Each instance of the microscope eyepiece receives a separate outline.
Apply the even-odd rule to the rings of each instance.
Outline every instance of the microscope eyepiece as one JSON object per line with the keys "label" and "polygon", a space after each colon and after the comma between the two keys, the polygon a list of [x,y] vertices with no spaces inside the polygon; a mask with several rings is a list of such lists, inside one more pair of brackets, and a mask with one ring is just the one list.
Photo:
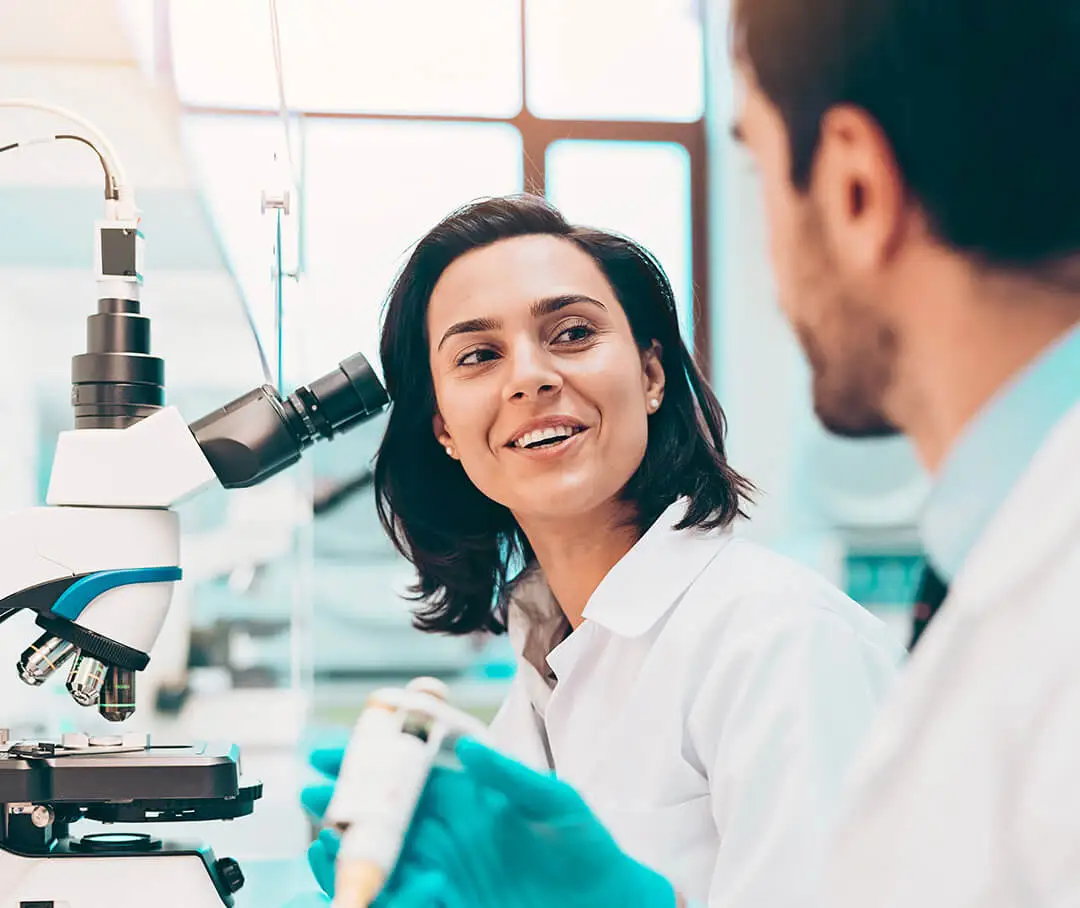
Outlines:
{"label": "microscope eyepiece", "polygon": [[297,390],[284,399],[270,385],[263,385],[192,424],[190,428],[208,462],[225,488],[250,487],[274,475],[299,460],[301,453],[318,439],[329,439],[378,414],[389,403],[386,391],[365,358],[358,353],[342,362],[336,370]]}
{"label": "microscope eyepiece", "polygon": [[294,409],[304,425],[306,434],[329,440],[335,435],[375,415],[383,409],[388,401],[387,394],[364,356],[357,354],[339,364],[338,369],[295,391],[288,398],[286,403]]}

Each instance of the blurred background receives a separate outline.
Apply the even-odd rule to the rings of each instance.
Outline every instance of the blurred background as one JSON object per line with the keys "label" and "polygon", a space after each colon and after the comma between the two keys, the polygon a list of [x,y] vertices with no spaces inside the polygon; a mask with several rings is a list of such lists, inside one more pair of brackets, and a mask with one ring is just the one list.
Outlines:
{"label": "blurred background", "polygon": [[[774,302],[754,177],[745,156],[727,138],[733,104],[723,0],[54,0],[5,0],[0,7],[0,82],[4,93],[62,104],[95,122],[118,148],[136,190],[147,243],[143,311],[152,317],[154,351],[165,359],[168,399],[190,421],[268,379],[289,389],[320,375],[357,350],[376,360],[380,313],[387,289],[413,243],[450,210],[477,197],[530,189],[547,195],[571,220],[629,233],[659,256],[675,287],[684,332],[717,389],[729,419],[730,460],[763,490],[746,532],[816,567],[890,622],[905,641],[921,561],[913,530],[926,483],[904,441],[847,443],[825,437],[812,418],[805,366]],[[237,741],[268,789],[256,817],[213,832],[236,857],[285,862],[302,853],[309,831],[296,805],[304,748],[349,723],[372,687],[426,673],[449,680],[457,701],[485,718],[495,711],[514,669],[505,640],[430,637],[413,630],[402,593],[412,577],[377,525],[367,470],[383,426],[378,420],[310,452],[299,467],[251,491],[205,493],[183,506],[185,578],[141,689],[140,729]],[[93,310],[92,224],[101,214],[100,166],[86,147],[62,143],[0,156],[0,500],[5,511],[43,503],[57,432],[71,427],[69,358],[83,349],[86,316]],[[5,718],[73,729],[86,723],[57,682],[56,697],[21,687],[12,668],[0,681]],[[0,110],[0,144],[50,131],[58,123],[45,113]],[[0,637],[0,657],[14,666],[24,634]],[[262,883],[245,890],[242,903],[257,904]]]}

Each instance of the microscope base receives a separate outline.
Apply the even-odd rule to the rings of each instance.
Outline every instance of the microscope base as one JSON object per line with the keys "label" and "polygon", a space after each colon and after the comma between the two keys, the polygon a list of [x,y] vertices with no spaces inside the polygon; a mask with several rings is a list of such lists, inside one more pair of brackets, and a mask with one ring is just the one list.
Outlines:
{"label": "microscope base", "polygon": [[233,905],[232,895],[221,894],[212,876],[213,858],[196,850],[117,856],[70,855],[42,857],[25,857],[0,849],[0,908],[145,908],[148,904],[160,908],[220,908]]}

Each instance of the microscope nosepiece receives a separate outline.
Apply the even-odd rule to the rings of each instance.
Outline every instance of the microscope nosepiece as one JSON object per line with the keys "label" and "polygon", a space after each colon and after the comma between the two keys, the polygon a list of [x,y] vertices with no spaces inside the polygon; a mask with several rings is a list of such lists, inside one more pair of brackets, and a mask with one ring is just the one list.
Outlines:
{"label": "microscope nosepiece", "polygon": [[80,652],[70,670],[66,685],[69,692],[74,700],[82,706],[91,706],[98,703],[101,691],[104,685],[108,667],[97,659]]}
{"label": "microscope nosepiece", "polygon": [[73,644],[46,632],[23,652],[17,666],[20,678],[27,684],[33,686],[40,685],[69,659],[77,649]]}

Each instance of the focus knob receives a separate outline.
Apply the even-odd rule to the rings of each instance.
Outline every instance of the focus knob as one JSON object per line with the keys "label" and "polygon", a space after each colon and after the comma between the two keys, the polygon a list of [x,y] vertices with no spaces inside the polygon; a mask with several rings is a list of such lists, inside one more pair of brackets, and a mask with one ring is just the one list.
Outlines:
{"label": "focus knob", "polygon": [[245,880],[238,862],[231,858],[225,857],[216,861],[215,869],[219,876],[225,889],[231,894],[236,892],[243,887]]}

